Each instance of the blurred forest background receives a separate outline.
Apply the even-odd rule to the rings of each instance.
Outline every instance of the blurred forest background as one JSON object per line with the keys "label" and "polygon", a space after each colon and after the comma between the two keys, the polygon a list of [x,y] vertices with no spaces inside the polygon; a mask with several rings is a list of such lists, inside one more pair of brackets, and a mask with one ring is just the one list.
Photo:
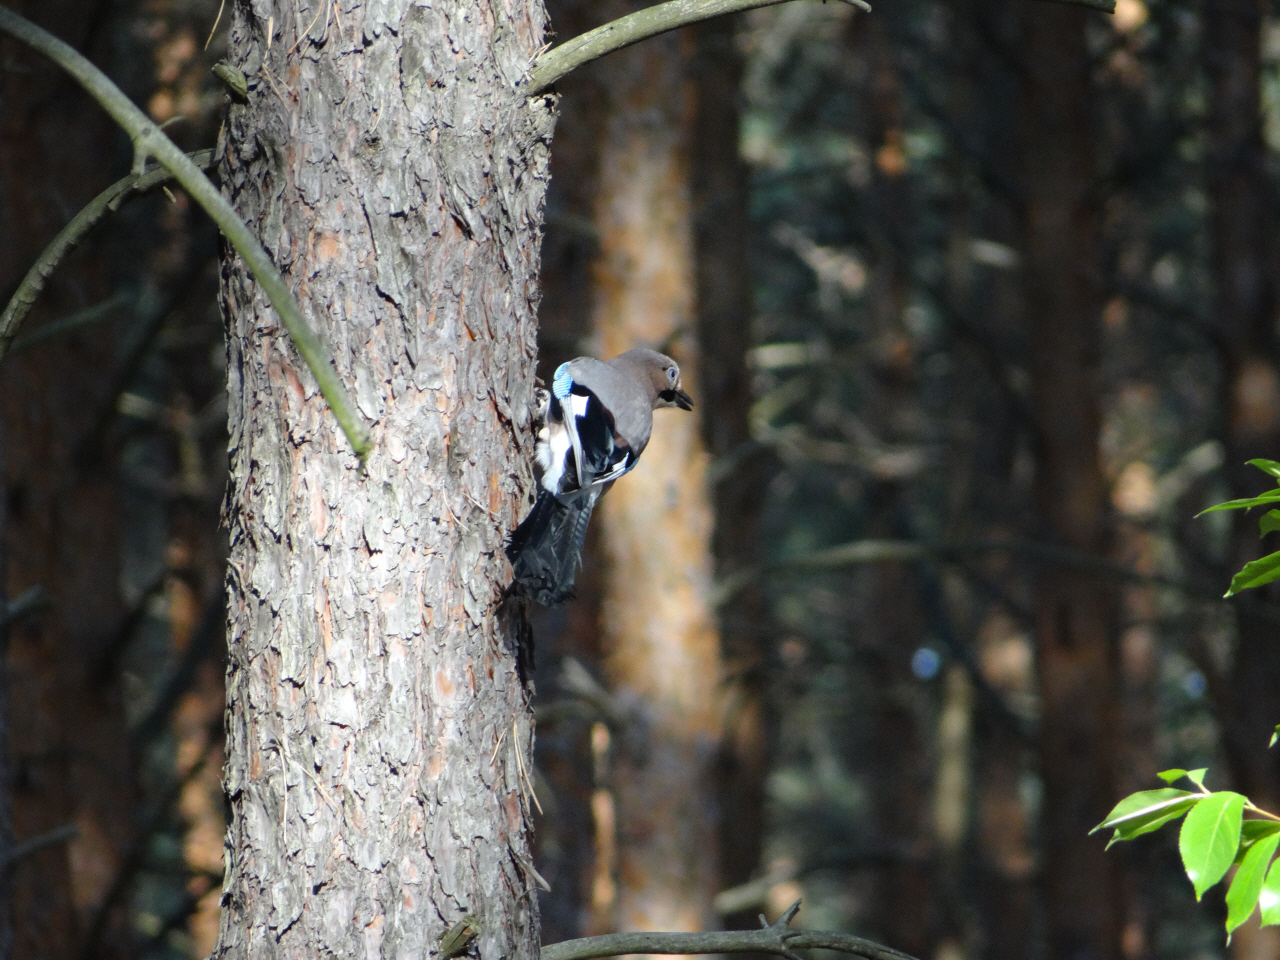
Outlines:
{"label": "blurred forest background", "polygon": [[[1275,280],[1280,262],[1280,11],[1266,0],[1119,0],[1114,16],[1032,0],[882,0],[873,11],[802,0],[662,37],[588,67],[563,82],[544,246],[543,377],[565,358],[651,343],[680,359],[698,415],[661,414],[642,466],[612,491],[594,528],[576,602],[537,614],[539,861],[545,941],[607,931],[751,925],[803,896],[802,924],[866,934],[926,960],[1280,958],[1280,937],[1248,927],[1222,946],[1220,893],[1196,906],[1170,833],[1110,851],[1087,832],[1122,794],[1150,787],[1162,768],[1210,766],[1210,781],[1280,810],[1280,763],[1265,747],[1280,713],[1280,600],[1270,593],[1220,600],[1233,571],[1260,552],[1249,519],[1197,511],[1270,485],[1245,459],[1280,456],[1280,347]],[[21,958],[206,957],[216,936],[221,882],[225,396],[216,231],[176,187],[124,202],[56,272],[0,367],[5,753],[0,776],[0,950]],[[11,41],[0,40],[0,284],[6,300],[44,247],[88,201],[130,170],[130,143],[69,79]],[[222,53],[217,0],[45,0],[10,4],[93,58],[188,151],[215,146],[226,95],[209,70]],[[560,41],[634,8],[623,0],[547,0]],[[342,31],[356,0],[314,8],[313,32]]]}

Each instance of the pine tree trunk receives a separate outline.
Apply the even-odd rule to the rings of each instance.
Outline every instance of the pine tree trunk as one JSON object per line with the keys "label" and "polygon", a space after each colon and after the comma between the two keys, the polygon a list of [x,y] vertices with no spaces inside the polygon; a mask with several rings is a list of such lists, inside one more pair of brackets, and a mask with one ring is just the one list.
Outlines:
{"label": "pine tree trunk", "polygon": [[[1205,66],[1211,85],[1206,186],[1212,206],[1209,221],[1216,324],[1224,350],[1228,452],[1226,462],[1235,497],[1254,496],[1270,485],[1269,479],[1246,463],[1251,458],[1280,458],[1280,374],[1275,329],[1275,292],[1272,238],[1275,226],[1260,103],[1261,12],[1254,0],[1214,0],[1205,11]],[[1280,760],[1267,746],[1275,722],[1274,693],[1280,674],[1280,654],[1273,625],[1242,614],[1224,711],[1223,746],[1238,788],[1267,810],[1280,801]],[[1259,556],[1257,518],[1242,511],[1235,516],[1234,570]]]}
{"label": "pine tree trunk", "polygon": [[[760,522],[774,460],[758,451],[752,455],[749,417],[753,396],[746,355],[752,344],[751,234],[748,173],[739,153],[742,56],[736,44],[736,18],[717,18],[696,27],[695,127],[699,132],[692,145],[696,298],[699,356],[699,411],[708,455],[728,472],[711,467],[718,479],[711,484],[715,521],[712,544],[717,576],[722,582],[760,564],[763,556]],[[763,588],[754,580],[717,612],[725,668],[725,725],[720,755],[719,813],[720,885],[726,888],[747,882],[759,870],[765,825],[764,792],[768,763],[768,742],[773,723],[767,680],[774,638]],[[758,910],[747,909],[725,918],[728,927],[758,928]]]}
{"label": "pine tree trunk", "polygon": [[[708,925],[718,881],[714,763],[719,741],[720,678],[718,636],[707,600],[711,577],[711,506],[705,483],[706,459],[696,415],[660,410],[643,460],[601,503],[601,533],[607,561],[603,590],[602,634],[606,675],[616,695],[637,705],[632,724],[621,737],[615,767],[618,873],[616,914],[618,929],[698,930]],[[689,141],[692,117],[687,75],[692,37],[679,32],[614,55],[603,65],[611,98],[603,139],[596,221],[602,250],[596,273],[596,328],[602,356],[612,356],[638,344],[663,347],[680,362],[686,390],[698,398],[698,365],[693,319],[694,289]]]}
{"label": "pine tree trunk", "polygon": [[[100,412],[115,405],[111,389],[118,365],[118,343],[103,331],[80,332],[7,357],[0,366],[0,421],[4,422],[0,493],[6,505],[4,578],[10,598],[38,584],[52,599],[51,609],[12,626],[5,646],[7,737],[0,745],[9,755],[0,789],[9,792],[12,839],[20,844],[73,824],[78,834],[25,857],[1,879],[0,958],[65,960],[82,955],[84,940],[134,840],[132,822],[119,811],[135,809],[137,799],[118,672],[106,663],[125,617],[120,592],[121,479],[103,456],[82,456]],[[8,295],[67,219],[113,179],[107,161],[115,134],[107,117],[54,64],[6,38],[0,45],[5,70],[0,132],[0,286]],[[91,238],[70,268],[54,276],[25,324],[26,332],[106,298],[110,294],[111,252]],[[86,40],[82,3],[6,3],[99,58],[105,51]],[[127,915],[119,906],[102,914],[94,954],[105,958],[125,956],[130,948]]]}
{"label": "pine tree trunk", "polygon": [[[1024,193],[1026,336],[1029,354],[1030,406],[1036,429],[1035,498],[1043,535],[1064,546],[1100,556],[1108,547],[1106,488],[1099,459],[1099,377],[1101,353],[1098,219],[1088,192],[1095,176],[1083,13],[1077,8],[1038,3],[1022,10],[1025,75],[1021,158]],[[1118,863],[1085,837],[1115,800],[1117,599],[1113,587],[1078,571],[1056,568],[1037,571],[1034,609],[1040,701],[1039,760],[1044,789],[1041,872],[1050,958],[1106,960],[1119,954]]]}
{"label": "pine tree trunk", "polygon": [[219,956],[427,956],[464,914],[478,918],[480,957],[529,958],[538,946],[537,908],[527,826],[532,729],[522,659],[527,633],[523,612],[500,603],[509,575],[503,538],[527,508],[539,228],[552,116],[543,97],[527,102],[516,86],[544,38],[543,11],[537,0],[500,6],[457,0],[431,7],[400,0],[371,1],[342,9],[323,2],[236,4],[231,57],[252,83],[248,105],[230,107],[222,175],[234,203],[278,264],[374,430],[374,448],[362,470],[260,291],[234,255],[225,262],[224,307],[228,325],[231,473],[227,510],[231,541],[227,791],[232,812]]}

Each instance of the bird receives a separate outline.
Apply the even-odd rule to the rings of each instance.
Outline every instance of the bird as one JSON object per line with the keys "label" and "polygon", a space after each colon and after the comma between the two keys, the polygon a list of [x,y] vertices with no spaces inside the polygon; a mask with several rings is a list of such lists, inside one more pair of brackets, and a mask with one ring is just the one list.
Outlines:
{"label": "bird", "polygon": [[664,408],[694,409],[693,399],[683,390],[679,366],[672,358],[649,348],[633,348],[607,361],[583,356],[560,365],[555,372],[550,391],[539,390],[539,423],[535,455],[535,470],[539,491],[532,509],[512,534],[506,551],[514,572],[513,587],[519,587],[544,606],[558,606],[571,596],[586,530],[597,501],[617,479],[633,469],[651,437],[653,410]]}

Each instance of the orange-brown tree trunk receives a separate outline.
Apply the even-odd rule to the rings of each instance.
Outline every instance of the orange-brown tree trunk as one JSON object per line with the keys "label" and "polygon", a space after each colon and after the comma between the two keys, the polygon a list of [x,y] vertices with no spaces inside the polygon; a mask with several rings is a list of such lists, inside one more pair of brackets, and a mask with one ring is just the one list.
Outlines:
{"label": "orange-brown tree trunk", "polygon": [[[707,601],[711,582],[711,506],[705,479],[707,461],[697,417],[660,412],[641,464],[602,500],[601,532],[606,558],[602,611],[605,672],[617,697],[634,705],[631,723],[619,739],[614,774],[618,830],[617,925],[620,929],[700,929],[707,923],[718,882],[714,767],[719,740],[721,683],[717,629]],[[601,243],[596,273],[595,327],[602,356],[612,356],[640,343],[666,348],[681,364],[687,389],[697,398],[699,369],[694,322],[693,235],[690,172],[692,93],[687,74],[692,50],[690,35],[667,35],[612,57],[604,66],[610,99],[601,148],[599,192],[595,220]]]}

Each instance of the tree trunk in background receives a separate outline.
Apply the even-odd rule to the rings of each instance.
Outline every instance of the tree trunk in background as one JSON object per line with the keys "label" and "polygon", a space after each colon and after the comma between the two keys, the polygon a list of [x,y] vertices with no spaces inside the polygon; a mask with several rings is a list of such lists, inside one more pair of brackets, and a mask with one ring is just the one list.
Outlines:
{"label": "tree trunk in background", "polygon": [[[609,861],[616,830],[597,822],[601,806],[612,799],[606,772],[593,751],[593,718],[559,712],[555,723],[542,723],[543,707],[570,701],[576,696],[561,683],[563,658],[573,657],[598,676],[600,656],[599,616],[600,596],[599,524],[590,526],[572,601],[555,610],[534,606],[531,611],[537,663],[537,705],[540,716],[536,748],[539,772],[547,779],[549,796],[538,793],[545,813],[536,821],[537,867],[552,888],[540,895],[543,942],[549,943],[612,930],[613,870]],[[540,376],[548,382],[559,364],[592,351],[592,272],[599,244],[592,220],[597,190],[600,129],[603,125],[605,93],[596,67],[589,65],[555,84],[560,97],[543,243],[538,343]],[[548,0],[547,12],[558,43],[600,25],[597,0]]]}
{"label": "tree trunk in background", "polygon": [[[1270,481],[1245,462],[1253,458],[1280,459],[1280,378],[1275,331],[1275,226],[1273,187],[1269,181],[1260,102],[1261,8],[1254,0],[1213,0],[1204,10],[1204,61],[1211,92],[1205,172],[1210,205],[1210,258],[1215,298],[1215,324],[1224,352],[1226,462],[1233,498],[1257,495]],[[1273,625],[1238,610],[1238,634],[1225,701],[1219,705],[1224,749],[1236,788],[1267,810],[1280,806],[1280,759],[1267,745],[1278,720],[1275,693],[1280,681],[1280,650]],[[1232,942],[1233,955],[1243,958],[1269,958],[1280,955],[1280,936],[1251,922],[1238,930]],[[1256,516],[1242,511],[1233,515],[1234,531],[1230,560],[1233,572],[1260,555]],[[1273,602],[1279,594],[1273,586],[1266,591]]]}
{"label": "tree trunk in background", "polygon": [[[17,863],[11,877],[13,936],[0,955],[51,960],[75,957],[132,840],[132,822],[118,813],[134,808],[133,772],[117,675],[100,667],[123,618],[118,582],[120,497],[116,474],[98,458],[88,465],[78,462],[82,444],[103,408],[115,403],[109,389],[118,360],[114,339],[101,330],[49,340],[37,350],[9,356],[0,367],[0,419],[4,424],[3,492],[7,516],[4,578],[10,598],[37,584],[49,591],[53,608],[11,628],[7,650],[8,774],[0,788],[11,793],[13,838],[19,844],[71,823],[79,830],[75,839],[51,844]],[[0,58],[5,64],[0,129],[0,287],[6,298],[48,241],[79,208],[110,182],[116,137],[108,118],[51,63],[7,39],[0,41]],[[78,311],[108,296],[109,257],[91,243],[79,256],[74,283],[55,276],[28,321],[31,329],[44,320]],[[82,50],[86,45],[83,3],[49,2],[12,5]],[[123,908],[110,911],[95,956],[125,956],[129,935]]]}
{"label": "tree trunk in background", "polygon": [[[698,394],[704,441],[712,460],[712,491],[715,521],[712,547],[718,579],[725,580],[759,565],[763,558],[760,520],[772,461],[751,450],[749,415],[753,398],[746,354],[752,344],[751,227],[748,210],[749,177],[739,153],[741,58],[735,43],[736,18],[718,18],[699,25],[695,30],[694,102],[696,136],[692,144],[696,305],[699,353]],[[718,612],[727,685],[723,740],[720,756],[719,826],[721,886],[730,887],[749,881],[760,865],[764,826],[764,790],[771,723],[767,685],[772,637],[768,609],[758,581],[754,580]],[[729,927],[758,927],[757,910],[748,909],[724,918]]]}
{"label": "tree trunk in background", "polygon": [[[601,622],[606,675],[619,700],[632,702],[632,722],[619,739],[614,768],[618,835],[617,925],[619,929],[698,930],[708,923],[717,883],[715,766],[719,740],[721,689],[717,630],[708,602],[711,579],[711,508],[698,417],[674,411],[656,413],[652,439],[639,466],[602,500],[600,526],[607,559]],[[611,98],[603,138],[596,220],[602,250],[596,273],[596,327],[602,356],[609,357],[642,343],[666,349],[680,362],[686,389],[701,403],[694,317],[693,237],[690,173],[692,91],[687,75],[693,40],[688,32],[666,35],[612,56],[601,66]]]}
{"label": "tree trunk in background", "polygon": [[[1280,458],[1280,382],[1274,326],[1274,228],[1272,188],[1268,182],[1260,100],[1260,8],[1253,0],[1213,0],[1204,11],[1204,60],[1211,84],[1206,184],[1210,200],[1211,262],[1215,296],[1215,323],[1225,350],[1227,464],[1234,497],[1255,496],[1271,482],[1245,462],[1255,457]],[[1280,651],[1274,626],[1242,614],[1223,720],[1224,746],[1237,787],[1264,808],[1273,809],[1280,801],[1280,758],[1266,746],[1278,720],[1274,695],[1280,680]],[[1241,512],[1235,516],[1235,546],[1231,558],[1233,571],[1259,555],[1257,517]]]}
{"label": "tree trunk in background", "polygon": [[[1101,348],[1098,221],[1089,192],[1095,175],[1083,11],[1047,3],[1022,8],[1024,81],[1021,162],[1024,194],[1025,326],[1030,367],[1030,407],[1036,430],[1035,495],[1042,535],[1057,544],[1099,556],[1107,552],[1107,492],[1099,462],[1099,367]],[[1038,571],[1034,607],[1040,704],[1039,762],[1043,786],[1040,871],[1050,960],[1109,960],[1119,955],[1119,905],[1115,860],[1086,836],[1115,802],[1116,596],[1105,581],[1057,566]]]}
{"label": "tree trunk in background", "polygon": [[376,420],[373,452],[362,470],[264,298],[234,255],[226,260],[231,447],[227,794],[232,811],[219,957],[343,955],[427,956],[464,913],[477,917],[481,957],[536,957],[538,926],[528,831],[532,720],[519,664],[528,629],[522,612],[498,603],[510,576],[503,539],[527,509],[539,228],[552,116],[543,97],[528,103],[515,85],[543,41],[543,7],[535,0],[501,9],[477,2],[431,7],[393,1],[357,6],[330,20],[325,4],[234,5],[232,61],[257,81],[247,106],[230,108],[222,173],[228,192],[284,273],[366,416]]}

